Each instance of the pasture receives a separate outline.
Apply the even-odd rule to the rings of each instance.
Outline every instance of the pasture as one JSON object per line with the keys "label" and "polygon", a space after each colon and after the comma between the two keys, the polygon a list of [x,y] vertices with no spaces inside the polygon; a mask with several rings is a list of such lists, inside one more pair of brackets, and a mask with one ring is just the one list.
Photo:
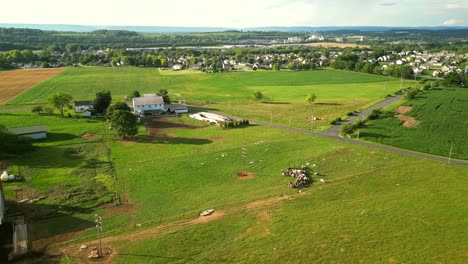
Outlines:
{"label": "pasture", "polygon": [[65,68],[45,69],[39,68],[41,69],[27,69],[4,71],[0,71],[0,106],[32,87],[62,72]]}
{"label": "pasture", "polygon": [[[26,173],[26,183],[5,183],[8,199],[15,199],[15,189],[20,187],[47,198],[23,207],[41,216],[34,220],[35,250],[65,241],[46,250],[45,258],[54,254],[63,255],[64,250],[74,263],[87,263],[86,251],[78,251],[79,244],[95,245],[96,232],[93,221],[95,212],[103,215],[104,245],[117,253],[110,258],[109,263],[195,263],[218,262],[252,263],[349,262],[442,262],[461,263],[466,257],[464,211],[467,168],[404,156],[338,141],[313,137],[255,125],[243,128],[225,129],[200,123],[185,116],[157,120],[139,130],[140,134],[131,140],[123,141],[116,138],[102,119],[67,118],[10,110],[0,113],[1,123],[9,126],[45,124],[49,133],[48,140],[34,142],[36,150],[9,162],[14,170]],[[109,88],[116,102],[135,89],[144,94],[166,88],[174,100],[183,100],[208,108],[242,116],[308,128],[311,114],[327,117],[340,116],[353,109],[361,107],[399,89],[400,81],[384,77],[332,70],[312,72],[258,72],[215,74],[161,71],[144,68],[71,68],[57,76],[36,86],[9,102],[9,106],[46,103],[48,95],[61,91],[72,94],[76,100],[92,99],[97,91]],[[314,183],[300,191],[286,187],[292,179],[281,175],[282,169],[308,163],[321,176],[312,176]],[[319,99],[312,105],[305,104],[304,99],[308,93],[315,93]],[[267,98],[262,102],[253,101],[251,94],[260,90]],[[216,210],[214,215],[206,218],[198,217],[200,212],[211,208]],[[251,174],[251,178],[239,178],[236,174],[244,169]]]}
{"label": "pasture", "polygon": [[[109,140],[111,158],[115,164],[117,183],[124,205],[97,211],[105,215],[105,236],[110,236],[105,245],[117,251],[115,263],[158,263],[162,261],[177,263],[219,261],[248,263],[254,260],[261,262],[300,262],[308,260],[343,262],[347,260],[377,262],[392,259],[404,262],[415,259],[431,261],[461,261],[463,253],[462,224],[464,198],[462,194],[466,191],[465,168],[407,157],[341,142],[295,134],[258,126],[225,130],[212,126],[200,125],[185,117],[167,120],[175,125],[158,129],[154,136],[140,135],[132,141]],[[281,169],[307,163],[316,165],[312,170],[320,172],[321,176],[313,176],[315,182],[300,193],[286,186],[291,179],[281,175]],[[72,247],[60,247],[79,263],[80,259],[76,244],[95,239],[94,227],[81,231]],[[247,154],[246,170],[254,174],[252,178],[240,179],[236,174],[243,168],[242,153],[243,147]],[[212,219],[197,219],[199,212],[214,207],[216,212]],[[88,215],[76,215],[84,220],[74,224],[79,226],[93,218]],[[319,183],[318,178],[326,179],[327,184]]]}
{"label": "pasture", "polygon": [[[97,92],[105,89],[110,90],[115,101],[120,101],[133,90],[137,90],[143,93],[154,93],[162,89],[167,89],[173,101],[182,101],[187,103],[225,112],[247,118],[286,124],[301,128],[311,128],[310,120],[312,116],[321,118],[314,125],[314,129],[321,130],[326,129],[329,121],[345,114],[350,111],[361,108],[380,100],[385,96],[414,83],[405,79],[402,83],[398,79],[352,72],[335,70],[329,70],[294,72],[239,72],[216,74],[209,74],[187,71],[176,72],[145,68],[126,67],[122,68],[87,67],[70,68],[52,79],[40,84],[18,97],[8,102],[9,105],[33,104],[42,104],[47,103],[47,97],[51,94],[62,92],[72,94],[75,100],[92,100]],[[311,105],[305,104],[305,98],[312,93],[318,95],[315,103]],[[265,99],[260,102],[253,100],[253,93],[258,91],[262,92]]]}
{"label": "pasture", "polygon": [[394,117],[397,113],[393,112],[388,113],[385,117],[369,122],[368,127],[362,129],[360,134],[361,138],[368,140],[412,150],[434,154],[448,157],[452,148],[452,158],[468,159],[467,123],[468,117],[468,89],[444,88],[431,90],[419,95],[414,99],[403,102],[402,105],[410,107],[411,110],[404,115],[413,117],[419,123],[412,127],[405,127],[402,121]]}

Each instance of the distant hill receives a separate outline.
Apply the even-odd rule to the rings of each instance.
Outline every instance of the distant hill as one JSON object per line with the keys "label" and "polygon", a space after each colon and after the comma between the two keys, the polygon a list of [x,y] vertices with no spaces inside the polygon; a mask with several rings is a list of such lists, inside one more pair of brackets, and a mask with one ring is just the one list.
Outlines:
{"label": "distant hill", "polygon": [[370,31],[385,31],[403,29],[442,30],[443,29],[468,29],[468,27],[457,27],[453,26],[449,27],[445,26],[437,27],[389,27],[367,26],[341,26],[319,27],[262,27],[240,28],[210,27],[179,27],[157,26],[117,26],[95,25],[78,25],[56,24],[16,24],[0,23],[0,27],[5,28],[24,28],[37,29],[51,31],[80,32],[89,32],[102,29],[113,30],[125,30],[146,33],[186,33],[209,32],[219,32],[231,30],[254,31],[271,31],[294,32],[309,32],[332,31],[347,30]]}

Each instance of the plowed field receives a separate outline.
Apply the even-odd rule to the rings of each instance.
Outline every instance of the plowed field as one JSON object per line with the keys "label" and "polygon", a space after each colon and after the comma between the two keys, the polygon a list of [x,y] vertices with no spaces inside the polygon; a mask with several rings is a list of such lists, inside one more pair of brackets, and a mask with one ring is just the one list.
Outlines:
{"label": "plowed field", "polygon": [[4,71],[0,72],[0,105],[5,103],[11,99],[17,96],[23,92],[37,84],[54,76],[60,73],[67,68],[57,68],[47,69],[41,68],[39,69],[23,69],[8,71]]}

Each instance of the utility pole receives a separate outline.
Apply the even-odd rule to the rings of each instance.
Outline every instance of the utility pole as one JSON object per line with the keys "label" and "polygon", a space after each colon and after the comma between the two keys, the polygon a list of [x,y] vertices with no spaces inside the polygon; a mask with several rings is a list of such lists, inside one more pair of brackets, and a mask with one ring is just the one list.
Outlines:
{"label": "utility pole", "polygon": [[448,160],[448,164],[451,164],[451,158],[453,147],[453,142],[450,149],[450,151]]}
{"label": "utility pole", "polygon": [[101,235],[102,229],[102,217],[97,214],[95,214],[95,221],[98,237],[99,242],[98,247],[98,256],[100,257],[102,253]]}
{"label": "utility pole", "polygon": [[246,149],[244,148],[242,148],[242,152],[243,164],[242,173],[245,173],[245,165],[246,153]]}

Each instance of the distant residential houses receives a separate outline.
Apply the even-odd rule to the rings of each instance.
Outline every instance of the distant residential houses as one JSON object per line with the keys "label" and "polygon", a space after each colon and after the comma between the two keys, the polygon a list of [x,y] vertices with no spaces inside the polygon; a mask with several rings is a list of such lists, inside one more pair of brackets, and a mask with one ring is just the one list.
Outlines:
{"label": "distant residential houses", "polygon": [[460,68],[458,65],[458,61],[468,59],[468,54],[460,54],[450,53],[446,51],[432,53],[428,51],[421,52],[417,51],[406,51],[402,52],[394,52],[378,57],[377,61],[382,64],[382,69],[386,68],[390,65],[406,65],[411,66],[415,74],[431,73],[426,71],[432,71],[432,77],[442,77],[449,72],[454,71],[465,74],[468,72],[468,66]]}

